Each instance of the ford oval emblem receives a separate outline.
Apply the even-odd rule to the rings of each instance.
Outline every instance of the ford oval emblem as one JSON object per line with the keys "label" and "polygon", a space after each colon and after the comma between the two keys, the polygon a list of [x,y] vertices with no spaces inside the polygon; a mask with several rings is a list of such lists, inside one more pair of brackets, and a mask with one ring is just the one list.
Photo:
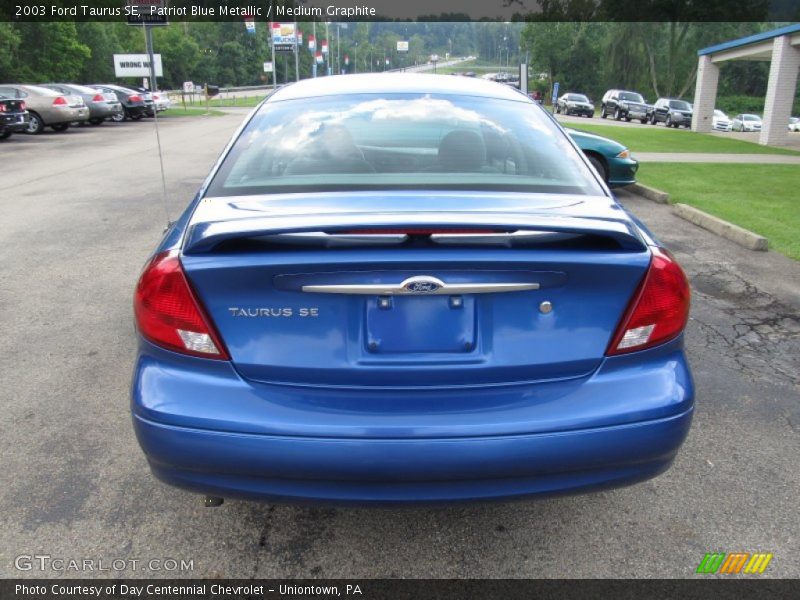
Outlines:
{"label": "ford oval emblem", "polygon": [[431,294],[437,292],[442,287],[443,283],[440,281],[432,277],[419,276],[407,280],[403,285],[403,289],[406,293],[417,294]]}

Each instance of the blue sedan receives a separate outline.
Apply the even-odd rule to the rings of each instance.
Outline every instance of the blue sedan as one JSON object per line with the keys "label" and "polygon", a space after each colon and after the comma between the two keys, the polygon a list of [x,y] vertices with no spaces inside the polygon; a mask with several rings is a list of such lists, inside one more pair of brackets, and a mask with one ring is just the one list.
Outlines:
{"label": "blue sedan", "polygon": [[670,466],[688,432],[693,414],[693,382],[682,344],[689,310],[689,287],[681,268],[645,227],[622,208],[575,143],[541,107],[514,89],[477,79],[407,74],[370,75],[311,79],[282,88],[256,109],[235,135],[195,197],[149,258],[136,288],[134,305],[139,344],[132,385],[132,424],[154,475],[167,483],[202,494],[210,506],[230,497],[291,502],[378,504],[502,499],[603,489],[656,477]]}

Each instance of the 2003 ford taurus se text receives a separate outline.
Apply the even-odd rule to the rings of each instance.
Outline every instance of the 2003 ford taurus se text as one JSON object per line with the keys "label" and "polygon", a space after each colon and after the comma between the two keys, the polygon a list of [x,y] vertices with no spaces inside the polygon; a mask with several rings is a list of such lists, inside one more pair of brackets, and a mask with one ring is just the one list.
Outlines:
{"label": "2003 ford taurus se text", "polygon": [[236,134],[189,207],[168,232],[145,267],[135,293],[135,314],[140,343],[132,387],[133,426],[155,476],[168,483],[204,494],[211,505],[226,497],[322,502],[409,502],[501,498],[579,491],[623,485],[653,477],[669,467],[688,431],[693,410],[693,383],[682,345],[690,293],[683,271],[646,229],[622,208],[567,134],[543,109],[516,90],[491,82],[446,76],[389,74],[322,78],[288,85],[263,103]]}

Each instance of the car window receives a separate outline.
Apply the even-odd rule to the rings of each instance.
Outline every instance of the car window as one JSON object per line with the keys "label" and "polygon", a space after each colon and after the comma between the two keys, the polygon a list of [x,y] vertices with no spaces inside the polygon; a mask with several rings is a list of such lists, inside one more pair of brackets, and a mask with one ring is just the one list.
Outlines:
{"label": "car window", "polygon": [[744,120],[749,121],[758,121],[761,119],[757,116],[753,115],[744,115]]}
{"label": "car window", "polygon": [[680,100],[672,100],[668,102],[670,107],[677,110],[690,110],[691,106],[687,102]]}
{"label": "car window", "polygon": [[247,126],[213,180],[207,195],[218,196],[295,191],[379,189],[467,189],[586,194],[602,194],[596,180],[564,133],[529,103],[469,96],[402,94],[385,95],[356,94],[326,97],[268,102]]}
{"label": "car window", "polygon": [[622,100],[629,101],[633,102],[644,103],[644,99],[640,94],[631,92],[623,92],[618,96]]}
{"label": "car window", "polygon": [[29,85],[25,87],[31,92],[37,95],[44,96],[55,97],[63,95],[62,93],[51,89],[38,86]]}
{"label": "car window", "polygon": [[714,110],[714,116],[721,117],[726,117],[725,113],[723,111],[719,110]]}
{"label": "car window", "polygon": [[71,93],[86,94],[93,94],[97,91],[87,86],[77,85],[72,85]]}
{"label": "car window", "polygon": [[9,98],[18,98],[22,97],[20,91],[15,88],[0,87],[0,95],[3,95]]}
{"label": "car window", "polygon": [[567,100],[575,102],[588,102],[588,98],[584,95],[578,94],[572,94],[568,95]]}

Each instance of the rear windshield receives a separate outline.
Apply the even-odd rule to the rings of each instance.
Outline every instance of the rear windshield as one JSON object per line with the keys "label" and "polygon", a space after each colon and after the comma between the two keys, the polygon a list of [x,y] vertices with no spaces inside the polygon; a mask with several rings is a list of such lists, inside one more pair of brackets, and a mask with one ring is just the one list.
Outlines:
{"label": "rear windshield", "polygon": [[86,86],[78,85],[71,85],[69,89],[75,90],[76,93],[83,94],[95,94],[97,90]]}
{"label": "rear windshield", "polygon": [[54,97],[63,95],[62,93],[51,89],[32,85],[27,85],[24,89],[32,93],[43,96],[50,96]]}
{"label": "rear windshield", "polygon": [[678,110],[691,110],[690,104],[684,101],[678,100],[671,100],[669,103],[670,108]]}
{"label": "rear windshield", "polygon": [[569,101],[578,102],[589,102],[588,98],[584,95],[578,94],[571,94],[567,96],[567,100]]}
{"label": "rear windshield", "polygon": [[356,94],[270,102],[265,104],[237,140],[209,187],[208,196],[221,196],[330,190],[393,189],[495,190],[602,195],[602,189],[565,134],[532,103],[467,96],[404,94],[381,95]]}
{"label": "rear windshield", "polygon": [[755,115],[744,115],[743,118],[746,121],[760,121],[760,117],[759,117]]}
{"label": "rear windshield", "polygon": [[633,102],[644,103],[644,99],[640,94],[631,92],[623,92],[618,96],[622,100],[629,101]]}

